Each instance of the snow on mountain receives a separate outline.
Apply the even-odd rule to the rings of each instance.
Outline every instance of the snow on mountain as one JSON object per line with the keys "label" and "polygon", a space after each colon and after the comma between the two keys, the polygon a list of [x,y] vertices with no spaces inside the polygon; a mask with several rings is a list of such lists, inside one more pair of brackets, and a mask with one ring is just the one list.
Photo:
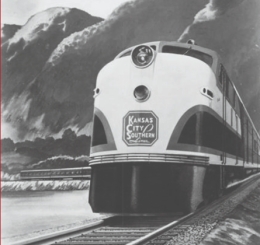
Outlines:
{"label": "snow on mountain", "polygon": [[17,43],[22,39],[24,40],[24,44],[23,48],[33,41],[44,35],[44,32],[47,32],[49,28],[51,28],[54,24],[62,26],[62,31],[66,30],[63,25],[66,25],[66,20],[63,19],[67,17],[66,16],[71,10],[68,8],[52,8],[45,11],[44,11],[35,15],[30,18],[23,28],[18,31],[9,42],[8,46],[10,46],[8,48],[15,43]]}
{"label": "snow on mountain", "polygon": [[[183,42],[190,38],[195,39],[199,45],[216,50],[223,57],[223,62],[242,95],[245,102],[249,107],[249,111],[256,122],[260,114],[259,99],[259,60],[258,50],[260,45],[257,30],[259,30],[259,9],[260,3],[256,0],[232,0],[228,1],[222,0],[199,0],[195,1],[183,0],[140,0],[127,2],[114,11],[108,19],[102,22],[97,21],[85,28],[76,29],[55,44],[42,63],[37,61],[39,54],[35,54],[35,59],[31,60],[30,53],[25,53],[20,47],[21,52],[27,61],[19,60],[15,57],[10,63],[17,60],[17,64],[25,63],[25,66],[33,61],[33,69],[38,71],[34,73],[30,72],[13,68],[11,77],[19,78],[19,83],[7,79],[9,84],[15,84],[19,87],[15,96],[10,97],[10,92],[7,98],[15,98],[4,106],[9,109],[5,116],[19,132],[19,137],[23,138],[43,135],[57,134],[69,127],[80,130],[88,128],[92,119],[93,101],[93,91],[97,74],[101,68],[125,48],[144,42],[161,40],[172,41],[179,40]],[[65,26],[64,19],[59,19],[58,29],[60,33],[68,29],[68,19]],[[15,44],[23,48],[29,41],[38,43],[27,38],[25,42],[23,38]],[[26,113],[19,113],[26,104]],[[11,111],[16,105],[15,114]],[[56,35],[52,35],[51,40],[55,39]],[[27,78],[29,72],[31,79]],[[11,54],[15,54],[16,48]]]}

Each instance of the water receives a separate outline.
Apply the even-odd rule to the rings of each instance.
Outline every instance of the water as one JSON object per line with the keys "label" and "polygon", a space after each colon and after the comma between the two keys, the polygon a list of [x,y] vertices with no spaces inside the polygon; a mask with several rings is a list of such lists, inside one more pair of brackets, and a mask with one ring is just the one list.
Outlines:
{"label": "water", "polygon": [[8,239],[21,236],[30,233],[41,231],[55,227],[61,226],[83,221],[87,219],[98,217],[98,214],[93,214],[90,206],[88,203],[88,190],[83,190],[79,191],[59,191],[31,192],[20,192],[2,193],[2,239]]}

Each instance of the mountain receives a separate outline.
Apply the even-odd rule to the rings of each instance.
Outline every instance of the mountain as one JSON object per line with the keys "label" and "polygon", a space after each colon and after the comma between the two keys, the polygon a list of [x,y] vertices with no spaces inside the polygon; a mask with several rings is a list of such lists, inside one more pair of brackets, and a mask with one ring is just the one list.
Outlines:
{"label": "mountain", "polygon": [[[83,11],[77,9],[61,8],[52,8],[46,10],[31,17],[26,24],[19,29],[12,37],[2,44],[2,91],[3,119],[4,123],[10,124],[17,129],[18,139],[24,139],[29,130],[37,136],[43,136],[34,131],[36,130],[38,121],[33,119],[33,122],[29,111],[32,100],[30,98],[31,95],[26,92],[28,87],[39,75],[42,71],[46,63],[53,51],[64,38],[89,26],[102,21],[102,18],[94,17]],[[30,128],[26,127],[26,120],[28,120],[35,125]],[[22,100],[18,98],[24,91],[25,95]],[[56,85],[52,84],[53,88]]]}
{"label": "mountain", "polygon": [[26,86],[34,80],[38,76],[52,52],[63,39],[73,33],[81,30],[102,20],[102,19],[91,16],[85,12],[77,9],[59,8],[52,8],[37,14],[29,19],[27,23],[17,31],[13,37],[8,40],[8,42],[4,43],[2,47],[3,61],[3,100],[5,101],[24,90]]}
{"label": "mountain", "polygon": [[[228,1],[218,0],[199,0],[195,1],[183,0],[141,0],[127,2],[114,11],[105,21],[99,21],[79,30],[71,30],[71,34],[61,38],[52,45],[52,41],[56,39],[56,34],[51,36],[48,43],[53,47],[49,50],[45,43],[30,41],[29,45],[25,34],[18,40],[15,36],[22,31],[23,27],[10,39],[6,55],[8,62],[6,74],[3,79],[4,105],[4,121],[16,128],[20,139],[57,134],[69,127],[82,132],[88,132],[91,127],[93,104],[93,91],[97,74],[101,68],[125,48],[144,42],[161,40],[186,42],[188,38],[195,39],[199,45],[216,50],[221,56],[229,74],[236,85],[258,128],[260,128],[259,85],[259,31],[259,13],[260,2],[256,0],[232,0]],[[60,18],[55,23],[56,33],[63,33],[65,20]],[[34,44],[33,52],[26,52],[26,48]],[[69,15],[63,8],[61,16]],[[11,39],[17,41],[13,47]],[[43,30],[37,37],[42,33],[47,34]]]}

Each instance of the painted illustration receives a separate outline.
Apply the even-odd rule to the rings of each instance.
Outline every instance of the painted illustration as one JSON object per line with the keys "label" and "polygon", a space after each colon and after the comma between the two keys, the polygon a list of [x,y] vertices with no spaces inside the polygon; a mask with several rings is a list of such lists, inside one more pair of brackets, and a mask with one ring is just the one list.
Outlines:
{"label": "painted illustration", "polygon": [[36,0],[1,0],[2,13],[1,40],[2,61],[1,148],[1,192],[2,196],[1,229],[2,244],[212,244],[260,244],[260,179],[260,70],[260,2],[256,0],[130,0]]}

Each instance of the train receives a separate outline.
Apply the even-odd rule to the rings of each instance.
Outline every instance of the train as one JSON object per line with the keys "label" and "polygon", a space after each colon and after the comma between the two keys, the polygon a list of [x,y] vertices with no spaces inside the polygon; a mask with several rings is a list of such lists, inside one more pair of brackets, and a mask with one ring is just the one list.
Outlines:
{"label": "train", "polygon": [[192,39],[186,43],[161,41],[145,43],[128,48],[116,56],[114,60],[104,66],[99,73],[94,91],[94,106],[93,129],[90,158],[91,178],[89,201],[93,212],[125,214],[156,214],[182,212],[191,212],[223,195],[224,191],[254,175],[260,171],[260,137],[234,84],[229,77],[219,55],[214,51],[197,45]]}
{"label": "train", "polygon": [[73,179],[83,179],[90,180],[91,178],[91,168],[89,167],[82,167],[80,168],[72,168],[52,169],[34,169],[22,170],[20,174],[20,179],[23,180],[52,180]]}

